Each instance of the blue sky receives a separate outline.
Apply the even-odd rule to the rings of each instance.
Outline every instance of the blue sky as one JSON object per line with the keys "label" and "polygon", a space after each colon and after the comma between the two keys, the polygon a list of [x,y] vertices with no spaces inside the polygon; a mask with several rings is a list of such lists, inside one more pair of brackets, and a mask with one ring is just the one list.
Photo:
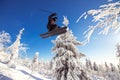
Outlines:
{"label": "blue sky", "polygon": [[[69,21],[70,22],[69,27],[73,32],[73,34],[77,37],[79,41],[83,41],[84,39],[84,37],[83,32],[87,30],[89,25],[91,25],[94,23],[90,22],[91,18],[89,16],[87,20],[85,20],[81,19],[77,24],[76,21],[81,14],[91,9],[95,9],[99,8],[100,5],[108,3],[107,0],[1,0],[0,3],[0,31],[4,30],[10,34],[12,38],[12,42],[14,42],[17,35],[20,29],[25,28],[24,34],[22,36],[21,42],[27,44],[30,49],[28,51],[27,49],[28,56],[32,58],[35,52],[39,52],[40,54],[40,58],[42,58],[46,60],[50,60],[52,58],[53,54],[51,54],[51,50],[54,45],[51,41],[52,40],[53,40],[57,37],[55,36],[50,38],[44,39],[40,38],[39,35],[40,34],[47,32],[47,28],[46,27],[48,18],[47,20],[47,18],[50,13],[44,12],[40,9],[51,11],[49,12],[56,12],[58,15],[58,19],[57,24],[61,26],[62,26],[63,16],[64,15],[68,17]],[[95,32],[90,41],[86,46],[81,46],[77,48],[79,48],[81,52],[85,53],[89,58],[96,61],[97,59],[100,63],[103,60],[105,60],[107,56],[111,57],[112,59],[112,56],[115,56],[115,43],[120,42],[120,38],[116,35],[114,36],[118,38],[117,39],[112,36],[115,34],[108,34],[107,36],[99,35]],[[116,1],[118,0],[113,0]]]}

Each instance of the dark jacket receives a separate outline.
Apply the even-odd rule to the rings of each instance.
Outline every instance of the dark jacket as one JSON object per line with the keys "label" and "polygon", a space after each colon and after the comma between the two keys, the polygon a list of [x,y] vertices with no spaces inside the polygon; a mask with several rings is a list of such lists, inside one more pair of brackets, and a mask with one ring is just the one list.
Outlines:
{"label": "dark jacket", "polygon": [[55,23],[57,19],[56,15],[58,14],[54,13],[51,13],[53,14],[49,15],[48,20],[47,29],[50,31],[56,28],[57,26],[57,24]]}

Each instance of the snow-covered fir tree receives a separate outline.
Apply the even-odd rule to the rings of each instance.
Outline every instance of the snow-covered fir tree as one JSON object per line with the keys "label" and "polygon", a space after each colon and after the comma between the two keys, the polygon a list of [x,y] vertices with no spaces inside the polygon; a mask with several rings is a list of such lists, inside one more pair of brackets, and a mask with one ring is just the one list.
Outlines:
{"label": "snow-covered fir tree", "polygon": [[44,74],[44,76],[50,76],[51,77],[52,72],[51,68],[51,64],[50,61],[48,61],[40,60],[39,63],[38,67],[38,71],[40,74]]}
{"label": "snow-covered fir tree", "polygon": [[93,69],[94,71],[98,71],[98,67],[95,61],[93,64]]}
{"label": "snow-covered fir tree", "polygon": [[117,42],[116,49],[116,54],[117,52],[116,56],[118,60],[118,64],[117,66],[119,73],[120,71],[120,44],[118,43]]}
{"label": "snow-covered fir tree", "polygon": [[11,40],[10,34],[4,31],[0,32],[0,52],[5,50],[3,49],[7,46],[4,45],[11,42],[10,38]]}
{"label": "snow-covered fir tree", "polygon": [[105,64],[105,71],[108,72],[109,71],[109,67],[106,61]]}
{"label": "snow-covered fir tree", "polygon": [[85,65],[87,70],[90,69],[89,64],[89,62],[87,58],[86,59]]}
{"label": "snow-covered fir tree", "polygon": [[11,54],[10,59],[8,62],[9,65],[10,63],[10,65],[15,63],[15,60],[19,57],[19,53],[20,49],[24,46],[21,46],[21,41],[20,43],[21,37],[22,33],[23,35],[24,28],[20,30],[18,35],[17,36],[16,40],[11,46],[6,49],[9,50]]}
{"label": "snow-covered fir tree", "polygon": [[31,59],[26,57],[27,58],[22,59],[23,62],[22,65],[27,67],[27,68],[31,69],[31,65],[32,61]]}
{"label": "snow-covered fir tree", "polygon": [[8,57],[10,55],[5,54],[5,52],[8,46],[8,42],[9,44],[11,42],[11,38],[10,34],[4,31],[1,31],[0,34],[0,62],[4,62],[9,60]]}
{"label": "snow-covered fir tree", "polygon": [[118,44],[116,45],[116,49],[117,55],[116,56],[120,58],[120,44]]}
{"label": "snow-covered fir tree", "polygon": [[32,65],[32,70],[38,70],[39,62],[39,52],[36,52],[31,65]]}
{"label": "snow-covered fir tree", "polygon": [[110,68],[112,72],[115,71],[115,67],[111,62],[110,64]]}
{"label": "snow-covered fir tree", "polygon": [[[52,50],[55,54],[56,52],[56,54],[52,60],[53,77],[53,79],[51,80],[89,80],[87,76],[87,75],[83,69],[82,71],[82,64],[80,63],[80,59],[82,55],[83,57],[83,54],[79,52],[79,50],[77,48],[78,45],[82,45],[81,44],[72,33],[73,32],[68,29],[66,33],[58,36],[56,39],[56,40],[51,41],[56,45],[52,48]],[[67,20],[64,16],[64,21],[67,22],[69,22],[65,20]]]}
{"label": "snow-covered fir tree", "polygon": [[92,64],[92,62],[88,59],[86,57],[86,65],[85,63],[87,70],[92,70],[93,69]]}
{"label": "snow-covered fir tree", "polygon": [[120,59],[119,59],[117,67],[118,69],[119,74],[120,72]]}

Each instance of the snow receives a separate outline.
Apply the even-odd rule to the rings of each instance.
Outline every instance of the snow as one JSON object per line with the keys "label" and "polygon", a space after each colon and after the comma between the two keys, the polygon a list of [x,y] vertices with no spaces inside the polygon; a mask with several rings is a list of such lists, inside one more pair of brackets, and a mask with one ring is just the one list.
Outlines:
{"label": "snow", "polygon": [[[21,40],[24,29],[24,28],[20,30],[18,35],[17,36],[16,40],[13,42],[11,46],[7,47],[6,44],[12,41],[9,39],[11,38],[9,33],[8,33],[4,31],[0,32],[0,80],[51,80],[49,76],[49,78],[46,78],[47,75],[44,74],[47,70],[42,69],[42,70],[40,70],[41,68],[39,70],[39,71],[36,71],[31,68],[33,64],[32,65],[31,60],[28,59],[27,61],[19,57],[19,56],[21,53],[21,51],[26,52],[27,48],[23,46],[26,46],[22,43],[21,43],[20,39]],[[37,51],[35,55],[38,57],[39,53]],[[43,70],[44,71],[45,72],[39,72]],[[44,73],[42,74],[39,73]],[[43,66],[42,68],[44,68]]]}
{"label": "snow", "polygon": [[62,23],[63,23],[64,26],[68,26],[69,22],[69,19],[68,21],[67,16],[63,16],[63,20],[64,19]]}
{"label": "snow", "polygon": [[110,32],[113,31],[113,33],[117,33],[120,32],[120,1],[115,2],[113,3],[109,3],[113,0],[108,0],[108,3],[103,5],[100,5],[98,9],[96,9],[88,10],[88,11],[83,13],[76,21],[77,24],[79,20],[80,20],[83,16],[85,20],[86,19],[88,15],[92,16],[92,18],[91,22],[96,24],[94,25],[90,25],[88,26],[88,30],[84,31],[86,32],[85,37],[86,40],[84,41],[87,43],[89,42],[91,37],[93,33],[96,29],[96,27],[99,32],[97,33],[100,34],[106,35]]}
{"label": "snow", "polygon": [[11,40],[10,34],[4,31],[1,31],[0,34],[0,53],[2,51],[5,46],[4,44],[9,43],[11,42],[10,38]]}
{"label": "snow", "polygon": [[40,74],[36,72],[33,72],[26,67],[19,65],[16,66],[16,69],[12,68],[10,68],[6,65],[8,64],[4,64],[0,62],[0,80],[50,80],[52,79],[48,79],[43,76]]}
{"label": "snow", "polygon": [[27,67],[22,65],[22,63],[21,65],[19,61],[16,65],[15,63],[15,68],[13,67],[12,69],[10,65],[10,68],[9,65],[5,62],[9,61],[7,59],[10,55],[4,52],[0,52],[0,80],[52,80],[48,78],[44,78],[46,77],[44,75],[39,73],[40,72],[33,71]]}
{"label": "snow", "polygon": [[86,32],[82,33],[85,34],[86,41],[84,41],[84,45],[88,43],[89,43],[91,36],[93,33],[96,27],[92,26],[89,26],[89,28]]}
{"label": "snow", "polygon": [[86,12],[84,12],[76,21],[76,23],[78,23],[80,19],[81,19],[84,15],[86,20],[86,18],[85,14],[86,16]]}
{"label": "snow", "polygon": [[11,38],[9,33],[4,32],[6,31],[1,31],[3,32],[0,32],[0,43],[4,42],[4,43],[8,42],[7,43],[11,42],[10,38]]}

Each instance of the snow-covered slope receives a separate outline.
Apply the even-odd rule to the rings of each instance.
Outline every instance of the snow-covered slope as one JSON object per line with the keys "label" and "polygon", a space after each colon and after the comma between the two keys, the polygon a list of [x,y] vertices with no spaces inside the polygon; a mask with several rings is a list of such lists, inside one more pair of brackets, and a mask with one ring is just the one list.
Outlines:
{"label": "snow-covered slope", "polygon": [[33,72],[27,68],[23,66],[17,65],[16,68],[10,68],[7,66],[8,65],[0,62],[0,80],[50,80],[52,79],[48,79],[43,76],[40,74],[34,71]]}

